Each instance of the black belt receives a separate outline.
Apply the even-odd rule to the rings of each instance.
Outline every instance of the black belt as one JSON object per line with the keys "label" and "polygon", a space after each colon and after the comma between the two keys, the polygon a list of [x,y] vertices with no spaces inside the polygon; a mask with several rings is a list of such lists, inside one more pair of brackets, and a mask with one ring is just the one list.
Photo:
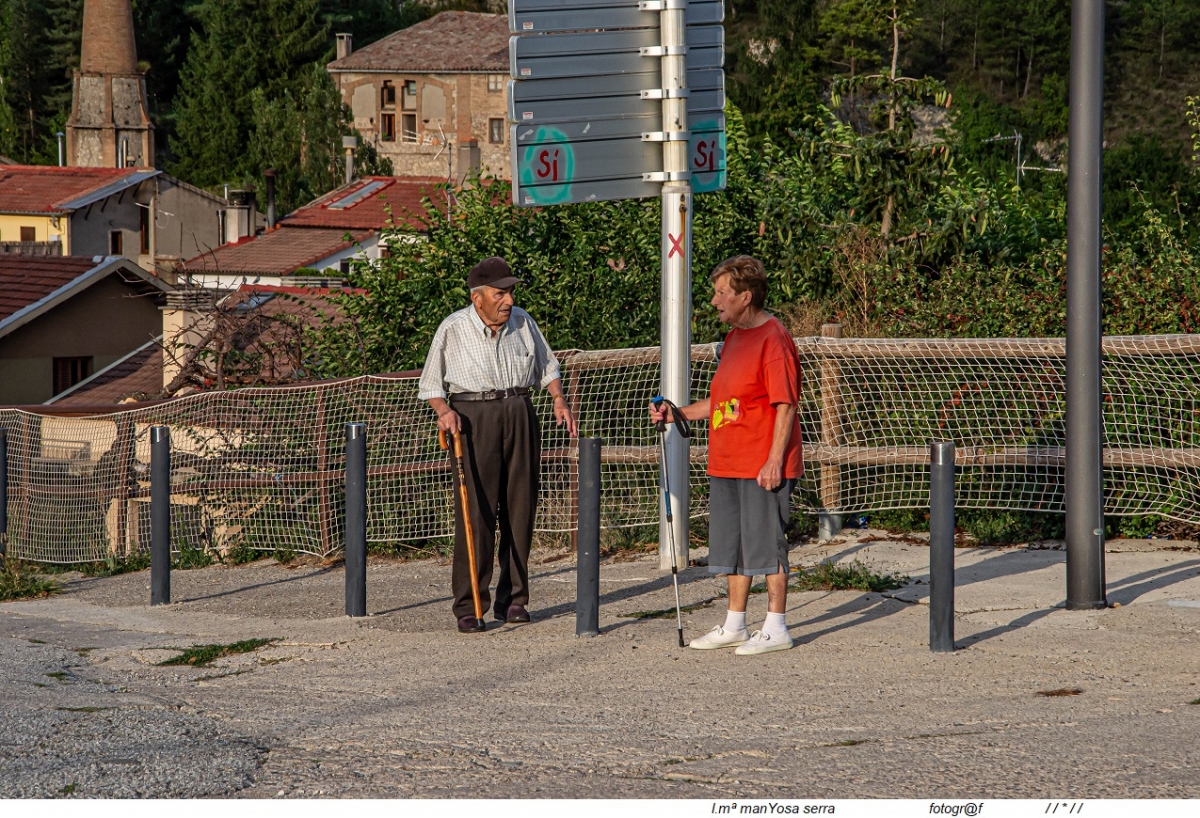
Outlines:
{"label": "black belt", "polygon": [[450,401],[460,400],[465,401],[485,401],[498,400],[516,396],[527,395],[530,391],[530,387],[516,387],[507,389],[483,391],[485,392],[455,393],[450,395]]}

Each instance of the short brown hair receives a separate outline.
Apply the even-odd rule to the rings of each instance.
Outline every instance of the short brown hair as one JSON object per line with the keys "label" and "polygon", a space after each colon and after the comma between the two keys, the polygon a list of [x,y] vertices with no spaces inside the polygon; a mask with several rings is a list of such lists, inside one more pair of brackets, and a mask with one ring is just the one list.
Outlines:
{"label": "short brown hair", "polygon": [[739,255],[727,259],[721,262],[714,268],[709,277],[710,283],[714,284],[721,276],[728,275],[730,279],[730,285],[735,293],[750,291],[752,295],[751,304],[756,309],[764,309],[767,292],[767,280],[763,263],[756,258],[746,255]]}

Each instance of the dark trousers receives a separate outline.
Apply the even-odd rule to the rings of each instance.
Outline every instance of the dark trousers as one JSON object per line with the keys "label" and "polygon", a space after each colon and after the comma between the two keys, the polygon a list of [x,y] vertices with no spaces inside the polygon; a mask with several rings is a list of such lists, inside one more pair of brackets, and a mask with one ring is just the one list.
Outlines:
{"label": "dark trousers", "polygon": [[[489,590],[497,547],[495,532],[499,528],[498,559],[499,566],[494,609],[504,616],[511,604],[528,605],[528,563],[540,482],[540,427],[528,395],[490,401],[451,401],[452,408],[459,414],[464,432],[464,474],[468,488],[482,610],[486,613],[491,601]],[[474,615],[467,547],[455,475],[455,544],[452,578],[455,617]]]}

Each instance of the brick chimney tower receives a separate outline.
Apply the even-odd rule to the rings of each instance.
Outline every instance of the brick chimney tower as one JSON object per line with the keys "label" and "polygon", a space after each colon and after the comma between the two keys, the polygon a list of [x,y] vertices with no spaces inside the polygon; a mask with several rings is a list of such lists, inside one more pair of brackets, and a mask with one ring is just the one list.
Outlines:
{"label": "brick chimney tower", "polygon": [[82,43],[80,69],[74,73],[73,106],[66,128],[67,165],[90,167],[152,167],[154,162],[154,127],[149,118],[144,73],[138,71],[132,12],[130,0],[84,0]]}

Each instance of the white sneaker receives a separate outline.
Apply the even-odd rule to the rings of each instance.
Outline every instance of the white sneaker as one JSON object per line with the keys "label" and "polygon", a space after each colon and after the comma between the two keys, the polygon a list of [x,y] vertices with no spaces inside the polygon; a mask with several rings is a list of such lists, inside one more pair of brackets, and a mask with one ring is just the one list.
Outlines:
{"label": "white sneaker", "polygon": [[761,630],[756,630],[746,643],[740,645],[734,652],[738,655],[753,655],[775,651],[790,649],[794,644],[789,634],[782,637],[774,637]]}
{"label": "white sneaker", "polygon": [[744,628],[738,631],[728,631],[721,625],[715,627],[704,636],[691,640],[689,647],[694,649],[705,650],[736,646],[744,644],[750,638],[748,630]]}

